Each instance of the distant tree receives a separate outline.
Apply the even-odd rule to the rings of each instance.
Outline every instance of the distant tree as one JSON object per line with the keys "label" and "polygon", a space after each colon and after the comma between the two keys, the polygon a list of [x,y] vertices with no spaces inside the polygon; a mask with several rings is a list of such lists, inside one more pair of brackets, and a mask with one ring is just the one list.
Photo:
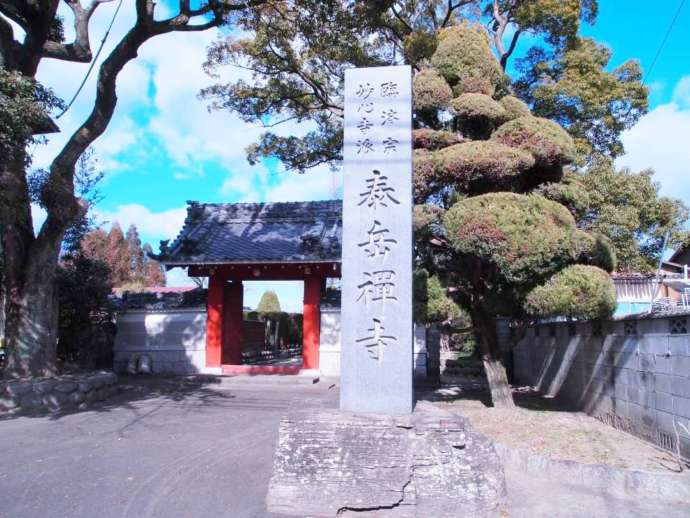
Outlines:
{"label": "distant tree", "polygon": [[145,243],[143,247],[143,273],[144,285],[148,287],[166,286],[166,275],[163,266],[157,261],[151,258],[153,251],[151,246],[149,243]]}
{"label": "distant tree", "polygon": [[111,278],[114,286],[118,287],[126,284],[132,281],[132,274],[130,252],[128,245],[119,223],[114,222],[110,230],[107,235],[106,250],[106,261],[111,270]]}
{"label": "distant tree", "polygon": [[276,313],[281,312],[281,308],[277,294],[271,290],[266,290],[263,294],[257,307],[257,312],[262,313]]}
{"label": "distant tree", "polygon": [[562,183],[544,185],[539,190],[546,196],[567,206],[575,216],[579,228],[598,233],[608,238],[617,258],[617,269],[622,271],[648,272],[658,268],[658,260],[662,257],[665,235],[669,235],[668,247],[676,247],[686,242],[690,235],[687,229],[688,209],[682,201],[659,195],[659,183],[654,182],[653,170],[634,172],[627,168],[616,170],[611,160],[599,156],[586,170],[569,172]]}
{"label": "distant tree", "polygon": [[108,234],[101,228],[97,228],[87,233],[80,243],[81,250],[84,255],[96,261],[100,261],[108,266],[110,273],[109,280],[113,287],[136,290],[144,287],[159,286],[165,286],[165,274],[160,264],[148,255],[153,251],[148,243],[142,246],[135,226],[131,224],[125,238],[118,223],[114,222]]}
{"label": "distant tree", "polygon": [[145,277],[146,275],[144,261],[145,263],[145,255],[137,229],[135,225],[131,224],[128,228],[125,239],[126,240],[129,263],[130,279],[136,282],[140,282],[145,285]]}
{"label": "distant tree", "polygon": [[597,153],[614,158],[624,152],[620,134],[625,130],[631,128],[648,109],[648,90],[642,83],[642,69],[637,61],[629,60],[611,70],[610,64],[611,50],[589,38],[572,38],[566,46],[553,54],[540,47],[533,47],[518,64],[521,75],[514,85],[516,93],[531,106],[534,114],[556,121],[568,131],[575,140],[579,156],[584,160],[591,160]]}

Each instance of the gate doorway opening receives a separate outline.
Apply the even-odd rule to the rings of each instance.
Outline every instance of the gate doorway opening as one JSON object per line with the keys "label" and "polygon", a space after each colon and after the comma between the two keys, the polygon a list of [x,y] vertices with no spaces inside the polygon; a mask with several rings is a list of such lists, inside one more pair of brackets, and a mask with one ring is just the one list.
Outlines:
{"label": "gate doorway opening", "polygon": [[302,357],[303,337],[303,303],[304,281],[247,281],[242,284],[244,288],[243,301],[242,355],[241,365],[271,365],[301,368],[303,361]]}

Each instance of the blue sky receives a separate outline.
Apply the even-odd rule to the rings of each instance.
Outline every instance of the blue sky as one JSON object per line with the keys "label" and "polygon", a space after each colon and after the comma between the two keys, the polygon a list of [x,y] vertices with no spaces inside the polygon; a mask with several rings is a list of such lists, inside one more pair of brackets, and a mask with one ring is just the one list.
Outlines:
{"label": "blue sky", "polygon": [[[159,240],[174,238],[182,223],[187,199],[209,202],[313,200],[337,197],[340,191],[341,174],[322,167],[300,176],[281,172],[279,164],[270,161],[253,167],[246,162],[243,149],[263,131],[259,127],[248,125],[229,113],[208,113],[205,103],[197,98],[198,91],[212,82],[202,70],[206,47],[220,35],[218,31],[164,35],[146,43],[138,59],[128,64],[118,80],[119,105],[109,128],[94,146],[105,176],[101,189],[105,197],[96,210],[103,222],[119,221],[123,227],[135,222],[144,239],[156,247]],[[690,47],[685,40],[690,32],[690,4],[685,5],[647,82],[651,90],[649,114],[624,136],[627,153],[617,164],[635,169],[655,168],[664,193],[690,201]],[[646,72],[680,1],[601,0],[598,22],[582,31],[613,49],[613,67],[631,58],[639,59]],[[58,121],[62,132],[35,151],[35,166],[46,166],[74,129],[87,117],[96,93],[92,76],[72,109]],[[67,100],[73,95],[86,70],[86,65],[43,60],[38,78]],[[133,3],[125,1],[102,55],[106,55],[134,20]],[[115,3],[101,5],[92,19],[91,38],[95,45],[101,39],[115,7]],[[301,290],[294,284],[275,286],[285,309],[301,311]],[[245,292],[246,304],[254,306],[266,286],[254,284]],[[170,286],[188,282],[177,268],[169,276]],[[306,128],[287,125],[281,129],[287,134],[300,134]],[[228,68],[225,78],[246,77],[246,72]],[[167,14],[162,3],[159,16]]]}

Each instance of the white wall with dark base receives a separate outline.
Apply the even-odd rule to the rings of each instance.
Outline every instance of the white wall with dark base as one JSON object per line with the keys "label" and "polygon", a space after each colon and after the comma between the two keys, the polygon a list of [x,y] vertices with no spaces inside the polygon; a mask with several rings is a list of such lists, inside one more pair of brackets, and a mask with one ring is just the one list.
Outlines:
{"label": "white wall with dark base", "polygon": [[178,309],[165,311],[130,310],[119,314],[117,318],[117,332],[114,345],[113,369],[120,373],[125,373],[131,360],[146,355],[150,356],[153,374],[190,374],[205,372],[206,350],[206,323],[207,317],[205,309]]}

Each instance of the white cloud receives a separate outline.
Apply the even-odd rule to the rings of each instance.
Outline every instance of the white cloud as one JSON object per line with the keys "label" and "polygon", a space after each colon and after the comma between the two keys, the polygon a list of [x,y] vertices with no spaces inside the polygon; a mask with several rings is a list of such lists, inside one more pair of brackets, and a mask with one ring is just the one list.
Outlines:
{"label": "white cloud", "polygon": [[686,110],[690,110],[690,76],[683,76],[678,82],[675,87],[673,93],[672,97],[672,101],[676,104],[682,109]]}
{"label": "white cloud", "polygon": [[185,268],[176,267],[166,272],[166,285],[170,287],[195,286],[195,284],[191,278],[187,274]]}
{"label": "white cloud", "polygon": [[117,221],[125,232],[131,223],[136,226],[142,237],[142,241],[150,242],[155,249],[158,241],[162,239],[174,239],[182,227],[186,214],[186,207],[178,208],[157,212],[152,211],[142,205],[136,204],[119,205],[113,212],[96,210],[95,215],[100,220],[111,224]]}
{"label": "white cloud", "polygon": [[625,166],[635,170],[651,168],[656,172],[654,179],[661,184],[661,192],[665,195],[683,199],[686,203],[690,203],[690,76],[685,76],[676,85],[671,102],[657,107],[641,118],[637,124],[621,136],[627,153],[618,159],[616,164],[621,167]]}
{"label": "white cloud", "polygon": [[342,170],[332,171],[328,166],[324,165],[309,170],[302,174],[287,172],[279,174],[280,183],[270,188],[265,195],[265,201],[309,201],[339,198],[342,196]]}

